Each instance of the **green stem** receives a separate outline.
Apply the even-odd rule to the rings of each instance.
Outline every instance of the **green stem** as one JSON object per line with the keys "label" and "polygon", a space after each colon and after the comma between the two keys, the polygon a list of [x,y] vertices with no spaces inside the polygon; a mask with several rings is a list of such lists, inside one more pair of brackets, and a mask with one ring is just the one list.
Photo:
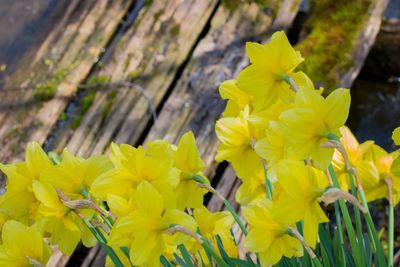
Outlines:
{"label": "green stem", "polygon": [[249,233],[248,232],[242,221],[237,213],[230,203],[224,196],[211,186],[208,184],[199,184],[197,185],[201,188],[207,189],[210,192],[214,194],[220,199],[222,200],[224,204],[227,209],[232,215],[235,220],[243,233],[245,236]]}
{"label": "green stem", "polygon": [[115,265],[117,267],[124,267],[122,262],[121,261],[118,256],[112,248],[107,245],[107,240],[100,230],[93,226],[87,218],[82,218],[83,221],[89,229],[93,235],[98,241],[100,244],[102,248],[104,248],[107,254]]}
{"label": "green stem", "polygon": [[372,217],[370,213],[365,195],[365,194],[362,188],[360,188],[359,193],[363,207],[367,209],[367,213],[364,214],[368,229],[369,229],[369,234],[372,235],[371,238],[372,239],[374,244],[375,244],[375,251],[377,255],[379,263],[379,266],[387,266],[386,264],[386,260],[384,256],[383,250],[378,234],[375,228],[375,225],[372,219]]}
{"label": "green stem", "polygon": [[[356,227],[358,243],[362,245],[359,246],[363,261],[367,258],[366,253],[365,255],[364,240],[362,229],[362,227],[361,216],[359,208],[356,206],[354,206],[354,211]],[[354,178],[351,170],[348,173],[349,177],[352,195],[358,199],[357,194],[357,190],[354,183]]]}
{"label": "green stem", "polygon": [[[355,231],[354,230],[349,212],[345,203],[343,199],[339,199],[339,205],[343,215],[343,217],[350,242],[354,255],[357,266],[364,266],[362,258],[360,254],[360,250],[359,245],[356,239]],[[333,183],[335,187],[340,188],[336,174],[333,168],[332,164],[330,164],[328,168],[328,170],[331,176]]]}
{"label": "green stem", "polygon": [[337,225],[337,226],[339,233],[340,251],[343,262],[343,266],[345,267],[346,265],[346,256],[344,248],[345,248],[343,233],[341,217],[338,203],[335,203],[334,207],[335,209],[335,214]]}
{"label": "green stem", "polygon": [[202,245],[204,249],[206,252],[207,253],[213,257],[211,258],[214,258],[217,264],[217,266],[225,267],[229,267],[229,266],[224,260],[220,258],[216,252],[215,252],[213,248],[209,243],[207,240],[203,239]]}
{"label": "green stem", "polygon": [[392,203],[390,201],[389,208],[389,220],[388,239],[388,264],[389,262],[388,266],[390,267],[393,267],[394,263],[394,239],[394,208]]}
{"label": "green stem", "polygon": [[271,200],[272,200],[272,193],[273,191],[271,181],[269,180],[266,166],[264,164],[263,168],[264,166],[265,183],[266,190],[268,199]]}
{"label": "green stem", "polygon": [[231,205],[228,200],[224,198],[223,202],[226,207],[230,213],[231,213],[238,225],[241,230],[245,236],[249,233],[248,232],[242,221],[239,216]]}

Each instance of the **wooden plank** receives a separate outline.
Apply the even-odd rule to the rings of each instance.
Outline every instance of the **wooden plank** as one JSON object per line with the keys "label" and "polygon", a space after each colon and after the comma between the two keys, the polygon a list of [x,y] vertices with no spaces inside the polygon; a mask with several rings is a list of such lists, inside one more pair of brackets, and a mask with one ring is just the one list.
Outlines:
{"label": "wooden plank", "polygon": [[349,1],[345,0],[329,1],[322,1],[314,0],[312,4],[310,15],[301,35],[302,40],[297,46],[306,59],[301,68],[319,85],[326,87],[327,93],[337,87],[350,87],[357,76],[380,28],[382,14],[387,6],[388,0],[359,0]]}
{"label": "wooden plank", "polygon": [[[111,82],[126,81],[132,78],[132,74],[140,77],[134,82],[141,87],[151,99],[152,105],[157,107],[172,84],[176,73],[188,56],[201,32],[217,5],[217,0],[198,1],[190,0],[185,1],[175,0],[163,1],[155,1],[140,15],[135,24],[124,36],[114,50],[110,59],[107,63],[96,75],[109,76]],[[86,155],[103,152],[113,138],[118,142],[126,142],[135,143],[139,138],[149,122],[150,116],[148,109],[149,104],[138,90],[123,87],[112,90],[101,90],[97,93],[93,104],[82,119],[82,122],[76,130],[72,129],[70,133],[65,132],[58,142],[62,147],[65,143],[69,149],[80,155]],[[112,103],[108,101],[111,94],[115,94]],[[107,107],[110,112],[103,113]]]}
{"label": "wooden plank", "polygon": [[[18,73],[9,80],[23,87],[6,90],[7,94],[2,96],[1,101],[3,107],[0,111],[0,160],[5,161],[20,159],[27,141],[34,140],[43,143],[71,97],[75,94],[77,86],[84,80],[102,52],[104,47],[112,36],[120,21],[131,5],[133,0],[93,0],[85,1],[73,0],[66,12],[65,17],[60,24],[55,27],[53,34],[49,35],[38,50],[37,55],[26,67],[33,70],[32,77],[27,77]],[[54,96],[50,94],[48,101],[38,101],[35,97],[36,85],[53,80],[54,82],[49,90],[55,89]]]}

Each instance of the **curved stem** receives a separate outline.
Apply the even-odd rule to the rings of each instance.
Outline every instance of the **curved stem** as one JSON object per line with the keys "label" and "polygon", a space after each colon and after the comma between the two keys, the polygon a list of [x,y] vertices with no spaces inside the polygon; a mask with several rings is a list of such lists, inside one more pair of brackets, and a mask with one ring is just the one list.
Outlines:
{"label": "curved stem", "polygon": [[322,264],[312,249],[307,243],[301,234],[294,228],[289,226],[288,229],[293,236],[300,241],[303,246],[309,255],[314,264],[318,267],[322,267]]}
{"label": "curved stem", "polygon": [[249,233],[248,232],[245,226],[239,216],[234,209],[228,200],[219,192],[211,186],[207,184],[198,184],[198,187],[203,188],[214,194],[223,201],[224,204],[227,209],[232,215],[239,227],[245,236]]}
{"label": "curved stem", "polygon": [[392,181],[391,177],[387,177],[385,180],[388,189],[389,209],[389,214],[388,237],[388,265],[389,267],[393,267],[394,263],[394,208],[393,204],[392,185]]}

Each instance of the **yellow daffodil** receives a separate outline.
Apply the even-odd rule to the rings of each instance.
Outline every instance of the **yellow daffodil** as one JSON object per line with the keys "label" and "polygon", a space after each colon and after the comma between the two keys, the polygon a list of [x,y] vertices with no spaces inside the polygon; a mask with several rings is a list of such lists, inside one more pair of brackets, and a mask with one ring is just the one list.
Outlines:
{"label": "yellow daffodil", "polygon": [[[357,140],[353,134],[348,127],[344,126],[340,128],[340,132],[341,136],[340,140],[347,155],[348,159],[350,165],[354,167],[360,166],[360,168],[367,168],[371,165],[367,162],[369,161],[364,160],[364,156],[369,147],[373,144],[373,141],[367,141],[361,144]],[[333,156],[332,163],[340,185],[341,189],[346,191],[350,188],[348,171],[346,168],[346,164],[342,155],[339,150],[336,149]]]}
{"label": "yellow daffodil", "polygon": [[29,223],[36,215],[36,210],[39,204],[34,195],[32,189],[32,182],[38,179],[42,172],[52,166],[52,164],[50,160],[42,149],[39,144],[32,142],[27,145],[25,157],[25,162],[22,162],[14,164],[4,165],[0,164],[0,169],[7,176],[6,193],[0,198],[0,211],[5,214],[11,219],[15,219]]}
{"label": "yellow daffodil", "polygon": [[263,267],[274,265],[284,256],[289,258],[293,257],[299,257],[303,255],[303,250],[301,242],[290,235],[289,236],[288,225],[280,222],[273,218],[271,214],[271,202],[260,205],[243,208],[243,213],[246,220],[250,226],[250,230],[245,239],[245,247],[248,251],[256,253],[259,257],[260,262]]}
{"label": "yellow daffodil", "polygon": [[222,115],[225,117],[234,117],[239,116],[241,110],[247,105],[251,106],[252,102],[252,97],[237,87],[237,83],[236,80],[229,80],[222,82],[219,88],[219,92],[222,99],[228,100],[226,108]]}
{"label": "yellow daffodil", "polygon": [[396,128],[393,132],[392,136],[393,140],[396,145],[400,145],[400,127]]}
{"label": "yellow daffodil", "polygon": [[[364,176],[363,169],[360,170],[360,174],[361,182],[363,186],[368,201],[373,201],[377,199],[385,198],[388,199],[393,198],[393,204],[396,206],[400,199],[400,177],[395,175],[391,170],[394,159],[394,155],[387,152],[382,148],[377,145],[373,144],[369,148],[365,155],[365,159],[371,161],[373,165],[374,169]],[[388,183],[391,184],[391,188],[392,196],[389,196]]]}
{"label": "yellow daffodil", "polygon": [[111,169],[113,166],[110,160],[105,155],[93,156],[87,159],[80,157],[76,157],[67,150],[64,150],[62,160],[60,164],[53,166],[42,173],[40,180],[50,184],[67,195],[72,199],[80,199],[85,197],[85,192],[88,192],[93,182],[97,177]]}
{"label": "yellow daffodil", "polygon": [[319,199],[322,195],[329,184],[327,178],[324,173],[300,161],[287,160],[281,162],[278,171],[278,181],[283,190],[273,209],[273,215],[280,221],[292,224],[297,222],[303,220],[304,224],[303,232],[305,239],[309,246],[315,248],[318,235],[318,227],[319,223],[328,222],[328,219],[319,204]]}
{"label": "yellow daffodil", "polygon": [[277,179],[277,167],[280,161],[290,158],[286,144],[287,142],[282,126],[276,122],[271,122],[270,126],[266,132],[266,136],[262,139],[257,142],[255,146],[255,150],[257,154],[266,160],[267,164],[268,173],[268,177],[271,181],[275,182]]}
{"label": "yellow daffodil", "polygon": [[[90,247],[96,245],[96,240],[91,234],[88,228],[84,225],[82,221],[71,209],[67,207],[61,202],[55,189],[49,184],[44,182],[34,181],[33,184],[33,191],[40,202],[41,203],[38,209],[37,223],[40,230],[51,234],[49,241],[53,244],[57,244],[59,249],[65,254],[70,255],[73,251],[80,240],[85,244],[83,245]],[[90,211],[80,211],[83,213],[90,219],[94,212]]]}
{"label": "yellow daffodil", "polygon": [[254,140],[251,131],[249,123],[246,118],[248,117],[249,111],[246,107],[239,117],[231,118],[222,118],[216,122],[216,135],[221,143],[216,156],[216,161],[221,161],[225,160],[231,163],[239,178],[245,179],[247,177],[263,176],[263,165],[261,160],[254,150],[253,147]]}
{"label": "yellow daffodil", "polygon": [[264,110],[260,111],[255,111],[248,115],[248,120],[252,130],[252,134],[257,140],[262,138],[267,135],[265,131],[270,127],[270,124],[279,121],[279,117],[282,112],[289,109],[293,105],[285,103],[279,99],[268,108]]}
{"label": "yellow daffodil", "polygon": [[273,34],[268,44],[246,43],[246,50],[250,60],[251,65],[245,69],[239,74],[237,82],[238,87],[245,92],[253,97],[256,110],[262,110],[268,107],[272,104],[279,98],[285,101],[291,101],[294,96],[294,92],[290,89],[290,85],[285,81],[288,77],[293,75],[294,70],[303,60],[299,52],[295,51],[289,42],[284,32],[280,31]]}
{"label": "yellow daffodil", "polygon": [[236,201],[242,205],[242,206],[255,205],[266,198],[267,196],[266,194],[265,179],[262,180],[258,179],[245,179],[237,190],[235,196]]}
{"label": "yellow daffodil", "polygon": [[33,227],[29,227],[19,222],[12,220],[5,222],[2,231],[2,243],[0,246],[0,266],[16,267],[25,266],[44,266],[47,262],[52,252],[51,248],[44,242],[40,233]]}
{"label": "yellow daffodil", "polygon": [[[400,177],[400,154],[398,153],[393,157],[395,158],[392,164],[391,171],[393,174],[399,177]],[[396,145],[400,145],[400,126],[393,131],[392,137],[395,144]]]}
{"label": "yellow daffodil", "polygon": [[136,195],[136,201],[138,208],[126,217],[120,219],[124,222],[115,228],[121,233],[125,230],[131,234],[133,239],[130,245],[130,259],[135,266],[159,266],[160,262],[160,257],[163,253],[165,248],[169,245],[177,245],[185,242],[191,238],[181,233],[176,233],[171,236],[165,231],[175,225],[179,225],[191,231],[195,232],[197,227],[194,219],[182,211],[175,209],[165,209],[164,201],[162,195],[148,181],[144,180],[137,186]]}
{"label": "yellow daffodil", "polygon": [[295,108],[290,109],[283,112],[280,117],[280,122],[283,126],[284,132],[287,138],[288,148],[293,156],[297,157],[302,160],[312,158],[314,166],[322,170],[326,170],[333,157],[334,149],[321,146],[328,141],[329,134],[339,134],[339,128],[343,126],[347,118],[350,105],[350,94],[348,89],[338,89],[334,91],[326,98],[323,97],[315,90],[302,89],[296,95],[295,104]]}
{"label": "yellow daffodil", "polygon": [[122,145],[118,146],[114,144],[111,149],[110,157],[115,167],[109,171],[104,173],[93,182],[90,193],[94,196],[103,199],[107,199],[107,194],[122,195],[126,195],[131,189],[136,187],[140,183],[145,180],[151,183],[164,197],[165,203],[168,207],[174,207],[176,200],[173,190],[179,183],[179,170],[173,166],[172,147],[167,141],[159,141],[149,142],[147,150],[141,146],[135,148],[129,145]]}
{"label": "yellow daffodil", "polygon": [[202,172],[205,167],[205,165],[199,154],[196,144],[195,138],[192,132],[188,132],[183,135],[178,144],[176,152],[174,154],[174,164],[176,168],[180,170],[180,180],[175,192],[177,200],[177,206],[179,209],[190,208],[197,208],[202,206],[203,202],[203,197],[207,192],[207,190],[198,187],[198,183],[193,178],[194,174],[202,177],[204,181],[208,181]]}
{"label": "yellow daffodil", "polygon": [[[209,211],[206,207],[203,206],[194,210],[194,217],[197,223],[200,234],[206,239],[212,242],[215,251],[219,251],[216,239],[217,234],[219,236],[222,242],[223,247],[227,254],[231,257],[238,257],[238,250],[236,246],[230,231],[234,223],[234,220],[230,213],[226,211],[213,213]],[[188,247],[194,254],[200,253],[203,260],[207,267],[209,263],[207,260],[207,255],[198,242],[192,239]]]}

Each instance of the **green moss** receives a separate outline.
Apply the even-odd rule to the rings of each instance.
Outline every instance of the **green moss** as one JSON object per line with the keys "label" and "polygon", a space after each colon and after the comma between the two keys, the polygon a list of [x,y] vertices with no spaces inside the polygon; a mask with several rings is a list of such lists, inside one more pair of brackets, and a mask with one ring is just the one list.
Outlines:
{"label": "green moss", "polygon": [[312,3],[311,15],[305,26],[309,33],[306,38],[297,45],[305,60],[299,69],[305,72],[316,84],[325,86],[328,92],[337,87],[340,81],[340,74],[347,71],[353,64],[352,58],[353,48],[357,38],[360,29],[368,15],[368,11],[374,0],[338,0],[334,1],[326,0],[314,0]]}
{"label": "green moss", "polygon": [[52,78],[37,85],[36,86],[33,93],[35,100],[40,101],[45,101],[49,100],[54,97],[59,85],[66,75],[66,70],[55,70],[53,74]]}
{"label": "green moss", "polygon": [[81,113],[83,114],[87,112],[87,111],[93,103],[95,97],[95,93],[94,91],[90,91],[87,95],[82,98],[80,108],[81,106]]}
{"label": "green moss", "polygon": [[136,69],[128,74],[128,78],[132,81],[135,80],[141,75],[142,71],[139,67],[138,69]]}
{"label": "green moss", "polygon": [[278,10],[281,2],[281,0],[223,0],[222,3],[223,6],[232,12],[238,9],[241,5],[245,4],[254,3],[258,4],[261,8],[266,8],[271,9],[272,13],[273,13]]}
{"label": "green moss", "polygon": [[128,54],[124,62],[123,72],[127,72],[126,71],[128,68],[131,60],[133,56],[133,55],[132,53],[128,53]]}
{"label": "green moss", "polygon": [[79,109],[78,113],[73,120],[71,124],[71,128],[75,130],[76,129],[78,128],[82,120],[84,115],[88,110],[91,106],[93,104],[96,92],[96,91],[91,90],[93,91],[88,91],[88,92],[81,100]]}
{"label": "green moss", "polygon": [[78,128],[81,123],[83,116],[80,115],[80,116],[75,117],[71,124],[71,128],[74,130]]}
{"label": "green moss", "polygon": [[175,24],[171,29],[170,32],[172,37],[177,37],[179,34],[180,30],[180,26],[179,24]]}
{"label": "green moss", "polygon": [[158,20],[164,12],[162,9],[158,11],[154,14],[154,21],[158,21]]}
{"label": "green moss", "polygon": [[111,77],[107,75],[93,75],[88,79],[87,84],[89,87],[93,87],[103,85],[109,83],[111,79]]}
{"label": "green moss", "polygon": [[59,121],[65,121],[67,118],[67,114],[64,112],[62,112],[59,117]]}
{"label": "green moss", "polygon": [[102,120],[104,120],[108,115],[114,103],[115,97],[116,99],[117,92],[115,91],[112,92],[107,95],[107,97],[106,102],[104,107],[102,111]]}

